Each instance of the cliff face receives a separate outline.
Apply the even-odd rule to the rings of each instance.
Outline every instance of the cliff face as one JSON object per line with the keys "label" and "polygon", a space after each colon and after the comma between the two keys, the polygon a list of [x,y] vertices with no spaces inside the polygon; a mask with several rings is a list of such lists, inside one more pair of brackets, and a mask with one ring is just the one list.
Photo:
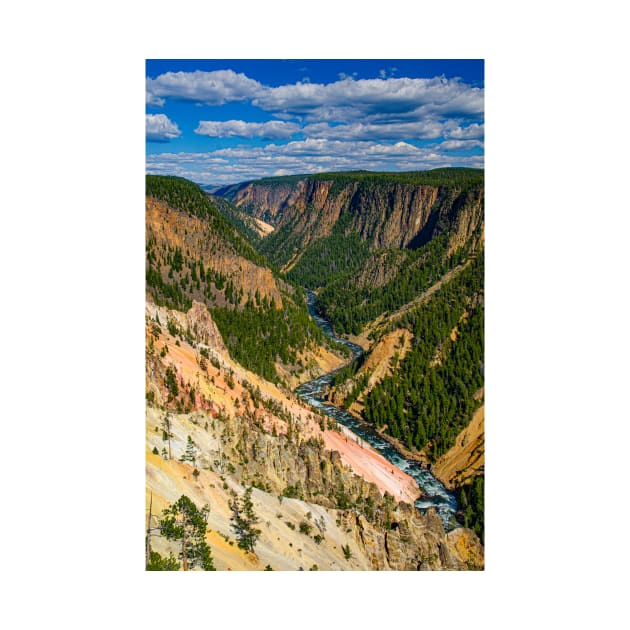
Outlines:
{"label": "cliff face", "polygon": [[369,182],[346,180],[341,183],[323,178],[307,178],[282,185],[276,183],[252,182],[237,191],[234,196],[234,203],[254,216],[270,221],[279,233],[273,244],[278,247],[289,246],[277,260],[285,264],[294,252],[302,249],[316,239],[330,235],[337,222],[343,217],[343,230],[347,233],[357,233],[374,248],[407,248],[424,244],[436,234],[447,232],[450,236],[450,248],[454,249],[463,244],[483,227],[483,186],[465,188],[457,185],[419,185],[401,182]]}
{"label": "cliff face", "polygon": [[299,181],[295,184],[275,185],[259,185],[255,183],[250,183],[238,191],[233,199],[234,204],[239,208],[248,212],[257,218],[275,225],[277,218],[286,206],[294,204],[300,196],[304,186],[304,181]]}

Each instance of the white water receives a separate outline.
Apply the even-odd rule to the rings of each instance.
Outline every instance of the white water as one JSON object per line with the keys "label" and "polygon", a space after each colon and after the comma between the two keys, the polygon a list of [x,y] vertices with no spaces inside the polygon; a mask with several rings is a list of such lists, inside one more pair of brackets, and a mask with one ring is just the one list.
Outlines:
{"label": "white water", "polygon": [[[337,407],[326,401],[324,391],[334,378],[336,370],[300,386],[294,391],[299,397],[322,413],[329,416],[350,429],[362,439],[370,444],[394,465],[415,479],[424,493],[414,504],[422,512],[431,507],[435,508],[447,530],[456,526],[455,517],[457,502],[453,494],[425,468],[420,463],[403,456],[366,424],[359,421],[346,411]],[[341,338],[336,337],[330,323],[315,313],[313,305],[316,297],[309,290],[307,299],[307,303],[310,314],[326,335],[350,349],[357,358],[364,352],[359,346]]]}

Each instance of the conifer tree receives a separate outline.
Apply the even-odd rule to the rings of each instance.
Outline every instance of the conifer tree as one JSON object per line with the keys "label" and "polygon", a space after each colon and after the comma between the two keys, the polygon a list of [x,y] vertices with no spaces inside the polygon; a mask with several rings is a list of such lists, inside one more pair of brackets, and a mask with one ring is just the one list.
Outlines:
{"label": "conifer tree", "polygon": [[181,456],[180,461],[185,462],[187,461],[191,463],[191,465],[196,466],[197,451],[197,447],[189,434],[187,440],[187,444],[185,453]]}
{"label": "conifer tree", "polygon": [[257,529],[253,526],[259,522],[259,520],[254,511],[253,504],[251,497],[252,489],[250,485],[246,490],[241,501],[236,498],[229,504],[232,511],[232,527],[236,534],[239,547],[247,551],[254,551],[254,547],[262,531]]}
{"label": "conifer tree", "polygon": [[210,549],[205,540],[205,536],[207,528],[207,520],[210,509],[208,505],[199,510],[190,498],[183,494],[178,501],[163,511],[163,517],[159,523],[161,533],[169,540],[181,541],[181,549],[179,556],[182,562],[184,572],[195,566],[199,566],[204,570],[210,571],[215,570]]}

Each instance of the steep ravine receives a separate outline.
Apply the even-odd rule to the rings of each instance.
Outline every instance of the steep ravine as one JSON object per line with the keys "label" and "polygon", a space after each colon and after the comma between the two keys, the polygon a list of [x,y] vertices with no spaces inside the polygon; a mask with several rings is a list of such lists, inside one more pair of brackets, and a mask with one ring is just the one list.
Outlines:
{"label": "steep ravine", "polygon": [[468,188],[460,183],[432,182],[428,177],[425,183],[414,183],[389,180],[385,177],[368,183],[348,176],[340,180],[338,175],[331,174],[330,179],[307,177],[299,180],[251,182],[237,190],[223,191],[238,208],[273,225],[275,229],[262,246],[277,265],[284,265],[318,239],[329,236],[337,229],[360,236],[373,249],[392,248],[415,249],[431,240],[435,235],[445,233],[449,235],[449,251],[453,251],[483,231],[483,189],[481,181]]}
{"label": "steep ravine", "polygon": [[[395,450],[393,446],[365,424],[354,418],[351,414],[327,401],[325,392],[332,382],[335,370],[301,385],[294,391],[298,396],[322,413],[329,416],[350,429],[363,440],[372,446],[394,465],[415,479],[424,493],[414,504],[423,513],[428,507],[434,507],[439,515],[446,530],[456,528],[455,515],[457,508],[457,502],[453,494],[448,491],[443,484],[418,462],[408,459]],[[326,335],[349,348],[357,358],[364,350],[357,345],[335,336],[330,324],[316,313],[313,306],[316,295],[309,291],[307,301],[310,314]]]}

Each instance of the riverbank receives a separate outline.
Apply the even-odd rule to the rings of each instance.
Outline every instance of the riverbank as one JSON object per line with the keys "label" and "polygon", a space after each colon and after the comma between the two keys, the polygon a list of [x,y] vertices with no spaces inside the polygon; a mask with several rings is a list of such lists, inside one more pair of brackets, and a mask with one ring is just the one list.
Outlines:
{"label": "riverbank", "polygon": [[[399,454],[407,459],[418,462],[430,468],[430,463],[426,455],[423,451],[411,450],[407,448],[397,439],[384,432],[387,427],[383,427],[379,430],[364,420],[360,413],[351,407],[344,410],[354,418],[367,430],[372,431],[381,438],[389,443]],[[332,405],[336,404],[328,397],[327,402]]]}
{"label": "riverbank", "polygon": [[[376,432],[372,426],[341,408],[327,401],[327,392],[334,377],[334,371],[302,385],[295,390],[295,394],[322,414],[328,415],[347,428],[381,454],[389,464],[391,470],[398,470],[411,476],[419,486],[423,494],[413,503],[422,513],[429,508],[435,508],[447,531],[456,526],[454,518],[458,508],[456,498],[431,472],[419,453],[407,452],[400,442],[395,443],[390,436]],[[313,310],[314,295],[311,291],[307,293],[307,301],[310,314],[326,335],[350,348],[357,358],[364,352],[361,347],[347,340],[336,337],[328,321],[317,315]]]}
{"label": "riverbank", "polygon": [[387,493],[395,497],[397,501],[403,501],[412,504],[424,495],[415,479],[395,466],[367,442],[343,425],[339,423],[339,431],[326,431],[323,437],[326,448],[339,452],[343,463],[348,466],[356,473],[368,481],[375,483],[383,495]]}

